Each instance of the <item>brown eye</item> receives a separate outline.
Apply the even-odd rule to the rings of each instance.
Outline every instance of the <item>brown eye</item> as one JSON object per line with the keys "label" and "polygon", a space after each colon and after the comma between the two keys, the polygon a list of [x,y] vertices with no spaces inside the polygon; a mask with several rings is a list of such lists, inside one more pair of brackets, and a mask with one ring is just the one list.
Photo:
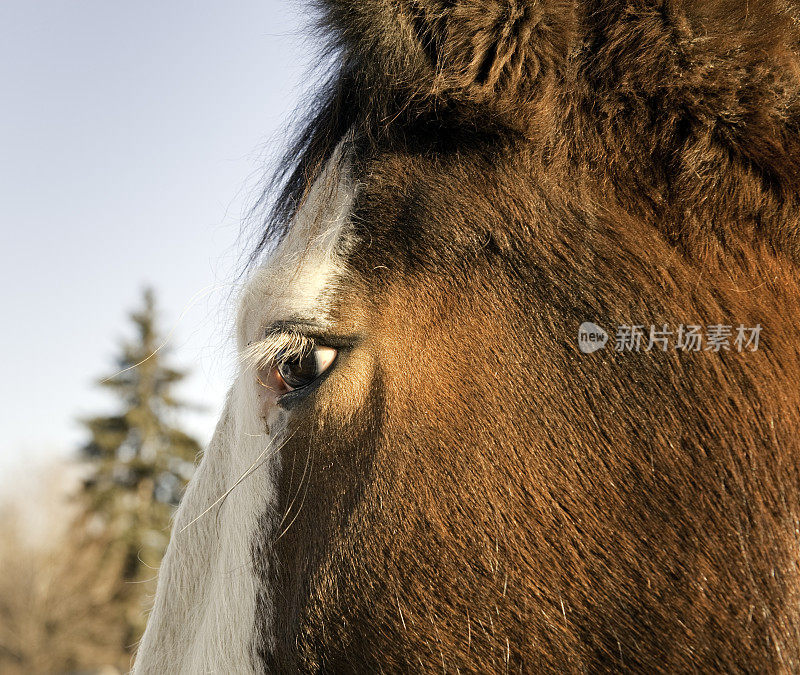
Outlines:
{"label": "brown eye", "polygon": [[275,368],[275,375],[285,386],[286,390],[290,391],[302,388],[312,383],[331,366],[337,355],[337,350],[329,347],[321,346],[316,346],[303,356],[293,357],[278,363]]}

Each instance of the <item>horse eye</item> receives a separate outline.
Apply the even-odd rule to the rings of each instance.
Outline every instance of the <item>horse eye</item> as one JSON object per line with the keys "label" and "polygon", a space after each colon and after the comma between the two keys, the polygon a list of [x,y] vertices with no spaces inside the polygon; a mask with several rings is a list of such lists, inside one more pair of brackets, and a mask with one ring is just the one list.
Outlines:
{"label": "horse eye", "polygon": [[327,370],[333,363],[337,355],[337,349],[324,346],[316,346],[304,356],[295,357],[279,362],[275,368],[276,379],[282,383],[287,391],[292,391],[309,385]]}

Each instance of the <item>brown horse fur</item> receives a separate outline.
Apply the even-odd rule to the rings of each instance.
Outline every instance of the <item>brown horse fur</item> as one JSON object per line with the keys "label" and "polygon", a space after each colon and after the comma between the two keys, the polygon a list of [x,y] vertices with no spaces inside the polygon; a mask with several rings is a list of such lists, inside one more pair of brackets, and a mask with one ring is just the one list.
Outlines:
{"label": "brown horse fur", "polygon": [[[356,190],[345,273],[331,295],[332,328],[311,338],[340,348],[336,364],[308,392],[279,403],[288,415],[289,438],[282,450],[277,510],[266,508],[251,548],[261,588],[256,613],[257,668],[277,672],[800,672],[800,295],[798,291],[800,146],[799,3],[787,1],[323,0],[320,15],[339,66],[293,152],[283,194],[261,244],[280,239],[305,193],[346,133],[354,136],[348,159]],[[636,324],[761,324],[761,346],[756,352],[579,352],[575,335],[584,320],[608,328]]]}

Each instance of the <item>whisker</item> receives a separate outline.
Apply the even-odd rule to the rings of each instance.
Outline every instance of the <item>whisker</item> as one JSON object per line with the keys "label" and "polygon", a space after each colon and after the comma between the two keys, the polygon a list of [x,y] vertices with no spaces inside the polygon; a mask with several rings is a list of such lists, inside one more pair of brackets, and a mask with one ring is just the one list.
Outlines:
{"label": "whisker", "polygon": [[[184,526],[179,532],[180,534],[204,516],[220,503],[224,501],[233,490],[250,475],[261,466],[262,460],[266,459],[265,455],[272,449],[277,439],[273,438],[263,451],[250,466],[226,491],[201,513]],[[285,438],[275,450],[277,453],[289,441],[294,433]]]}
{"label": "whisker", "polygon": [[[273,546],[286,534],[297,519],[301,511],[308,493],[308,489],[310,485],[310,471],[309,473],[309,479],[306,483],[305,490],[300,504],[294,516],[287,526],[273,542]],[[311,450],[309,447],[308,457],[311,458]],[[288,511],[287,509],[287,516],[291,509],[291,504]],[[302,488],[303,479],[301,476],[301,486]],[[305,469],[304,471],[304,477],[305,475]]]}
{"label": "whisker", "polygon": [[144,584],[152,582],[158,579],[158,575],[157,575],[150,578],[142,580],[132,581],[126,581],[123,583],[128,584]]}
{"label": "whisker", "polygon": [[296,492],[288,506],[281,520],[278,524],[276,529],[279,529],[283,524],[290,513],[293,506],[301,492],[311,458],[311,448],[309,447],[303,472]]}
{"label": "whisker", "polygon": [[203,297],[208,295],[218,289],[222,288],[229,284],[212,284],[202,289],[193,295],[188,302],[164,339],[164,341],[146,357],[140,361],[101,380],[101,384],[107,383],[115,378],[140,366],[145,363],[166,347],[172,338],[178,326],[185,316]]}
{"label": "whisker", "polygon": [[138,549],[136,555],[137,559],[139,563],[140,563],[144,566],[153,571],[158,572],[158,568],[157,567],[153,567],[145,562],[141,557],[141,549]]}

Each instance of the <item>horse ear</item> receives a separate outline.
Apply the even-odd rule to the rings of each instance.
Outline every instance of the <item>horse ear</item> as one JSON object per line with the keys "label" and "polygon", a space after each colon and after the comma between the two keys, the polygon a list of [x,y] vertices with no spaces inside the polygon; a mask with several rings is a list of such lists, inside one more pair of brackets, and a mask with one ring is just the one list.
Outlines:
{"label": "horse ear", "polygon": [[576,35],[575,2],[560,0],[323,0],[322,5],[324,21],[333,34],[348,63],[368,79],[366,83],[373,92],[389,88],[411,106],[437,106],[443,103],[455,103],[473,110],[486,109],[513,126],[524,126],[543,104],[563,68]]}

